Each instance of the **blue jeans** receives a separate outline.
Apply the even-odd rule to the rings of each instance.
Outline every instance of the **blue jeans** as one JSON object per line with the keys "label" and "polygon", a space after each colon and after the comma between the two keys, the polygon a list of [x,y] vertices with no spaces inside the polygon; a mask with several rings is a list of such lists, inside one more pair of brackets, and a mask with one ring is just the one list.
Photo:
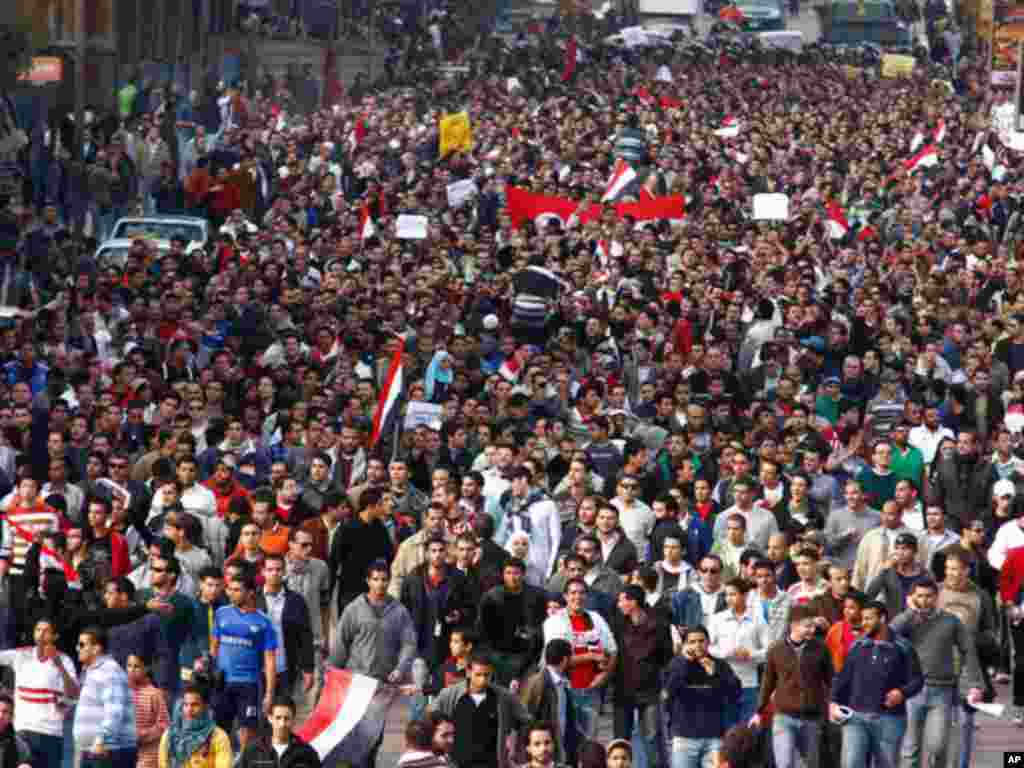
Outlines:
{"label": "blue jeans", "polygon": [[602,689],[569,689],[569,705],[573,706],[576,728],[583,740],[595,740],[601,704]]}
{"label": "blue jeans", "polygon": [[677,737],[672,740],[671,753],[671,768],[711,768],[715,754],[721,748],[721,738],[690,739]]}
{"label": "blue jeans", "polygon": [[800,718],[776,712],[772,720],[772,742],[776,768],[796,768],[799,763],[799,756],[803,757],[805,764],[810,768],[817,768],[820,763],[820,746],[822,726],[822,720]]}
{"label": "blue jeans", "polygon": [[954,710],[954,718],[959,722],[960,732],[960,754],[957,768],[970,768],[975,743],[976,731],[975,719],[977,711],[962,701]]}
{"label": "blue jeans", "polygon": [[89,752],[82,752],[81,768],[136,768],[138,753],[137,748],[111,749],[106,755],[96,756]]}
{"label": "blue jeans", "polygon": [[45,766],[60,766],[63,755],[64,739],[60,737],[31,731],[23,731],[18,734],[24,738],[27,743],[32,755],[32,764],[41,768]]}
{"label": "blue jeans", "polygon": [[870,757],[873,768],[899,768],[900,746],[907,728],[907,716],[854,712],[842,727],[842,768],[864,768]]}
{"label": "blue jeans", "polygon": [[920,768],[922,751],[928,751],[928,766],[945,766],[946,763],[953,708],[956,697],[957,689],[953,686],[935,686],[926,684],[921,691],[907,701],[907,725],[902,752],[904,768]]}

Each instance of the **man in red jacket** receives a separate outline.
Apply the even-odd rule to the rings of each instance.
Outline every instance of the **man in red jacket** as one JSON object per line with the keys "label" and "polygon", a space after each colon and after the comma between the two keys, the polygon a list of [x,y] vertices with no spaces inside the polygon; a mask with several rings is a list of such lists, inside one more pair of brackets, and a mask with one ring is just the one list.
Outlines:
{"label": "man in red jacket", "polygon": [[110,528],[110,504],[106,499],[94,498],[88,503],[86,539],[92,559],[98,565],[105,562],[109,564],[111,579],[127,576],[131,569],[128,545],[126,539],[120,534]]}

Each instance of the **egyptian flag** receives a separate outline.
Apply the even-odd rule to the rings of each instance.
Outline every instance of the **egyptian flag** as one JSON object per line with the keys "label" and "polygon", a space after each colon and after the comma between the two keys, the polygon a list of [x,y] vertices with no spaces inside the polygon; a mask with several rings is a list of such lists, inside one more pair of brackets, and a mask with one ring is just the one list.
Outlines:
{"label": "egyptian flag", "polygon": [[626,188],[637,178],[637,174],[630,164],[623,159],[619,158],[616,163],[602,198],[602,202],[606,202],[614,200],[621,195]]}
{"label": "egyptian flag", "polygon": [[403,354],[404,342],[399,336],[399,343],[392,357],[383,388],[380,394],[378,404],[374,416],[371,440],[371,448],[376,445],[382,433],[386,432],[390,421],[397,416],[397,404],[403,388]]}
{"label": "egyptian flag", "polygon": [[344,762],[356,765],[363,765],[382,734],[389,709],[397,693],[398,688],[348,670],[328,667],[325,684],[316,708],[297,735],[314,749],[324,765],[337,765]]}
{"label": "egyptian flag", "polygon": [[845,213],[837,202],[831,201],[827,207],[827,223],[829,235],[831,239],[841,239],[846,235],[850,228],[850,226]]}
{"label": "egyptian flag", "polygon": [[376,234],[376,228],[374,220],[370,213],[369,204],[365,201],[360,208],[360,215],[359,234],[361,240],[366,240]]}
{"label": "egyptian flag", "polygon": [[904,167],[908,173],[913,173],[920,169],[936,165],[938,162],[937,150],[935,144],[929,144],[904,161]]}
{"label": "egyptian flag", "polygon": [[574,36],[571,35],[565,47],[565,55],[562,76],[562,81],[567,82],[571,79],[576,70],[577,58],[577,43]]}

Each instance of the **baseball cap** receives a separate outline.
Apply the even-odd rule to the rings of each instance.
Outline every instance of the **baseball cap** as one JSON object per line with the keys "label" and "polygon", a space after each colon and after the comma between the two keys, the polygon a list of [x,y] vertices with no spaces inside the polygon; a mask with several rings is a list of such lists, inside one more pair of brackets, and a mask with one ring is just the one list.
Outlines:
{"label": "baseball cap", "polygon": [[996,482],[993,487],[993,498],[997,498],[1005,496],[1015,497],[1015,485],[1011,480],[1003,479]]}

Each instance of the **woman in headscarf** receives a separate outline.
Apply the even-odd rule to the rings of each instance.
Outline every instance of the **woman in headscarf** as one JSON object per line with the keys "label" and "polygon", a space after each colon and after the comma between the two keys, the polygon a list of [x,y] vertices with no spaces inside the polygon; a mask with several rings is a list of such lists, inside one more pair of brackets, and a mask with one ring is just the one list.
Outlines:
{"label": "woman in headscarf", "polygon": [[425,377],[425,396],[427,401],[433,403],[443,402],[454,377],[450,354],[443,350],[435,353],[428,366]]}
{"label": "woman in headscarf", "polygon": [[230,768],[233,758],[230,740],[226,733],[216,725],[208,709],[207,694],[204,688],[194,685],[185,687],[181,701],[176,709],[171,727],[161,738],[159,756],[159,768]]}

